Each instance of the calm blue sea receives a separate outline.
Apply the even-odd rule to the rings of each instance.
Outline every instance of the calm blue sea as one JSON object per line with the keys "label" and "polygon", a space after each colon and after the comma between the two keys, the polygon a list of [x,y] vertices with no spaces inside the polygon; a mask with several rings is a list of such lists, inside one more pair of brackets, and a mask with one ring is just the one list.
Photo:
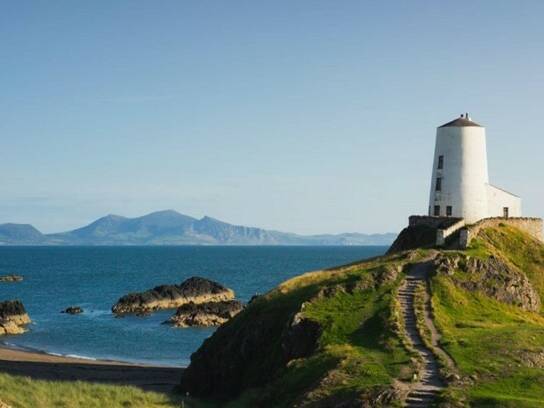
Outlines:
{"label": "calm blue sea", "polygon": [[[160,284],[173,284],[195,275],[213,279],[233,289],[241,300],[246,301],[255,293],[263,293],[285,280],[304,272],[347,263],[384,253],[386,247],[186,247],[0,247],[0,274],[21,274],[25,279],[20,283],[0,283],[0,300],[21,299],[33,321],[25,335],[0,337],[5,344],[34,349],[55,354],[156,364],[186,366],[190,356],[214,329],[175,328],[162,324],[174,311],[159,312],[147,317],[115,318],[109,310],[117,299],[128,292],[145,290]],[[73,316],[59,313],[65,308],[73,305],[84,307],[84,314]]]}

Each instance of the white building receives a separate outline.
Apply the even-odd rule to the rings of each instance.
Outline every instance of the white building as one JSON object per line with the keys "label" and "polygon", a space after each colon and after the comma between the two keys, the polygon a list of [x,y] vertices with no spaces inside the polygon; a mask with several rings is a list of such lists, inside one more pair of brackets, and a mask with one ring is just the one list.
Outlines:
{"label": "white building", "polygon": [[474,122],[466,114],[437,128],[435,151],[429,207],[429,216],[435,216],[463,218],[468,225],[485,218],[494,217],[521,217],[521,199],[513,194],[489,184],[485,128]]}

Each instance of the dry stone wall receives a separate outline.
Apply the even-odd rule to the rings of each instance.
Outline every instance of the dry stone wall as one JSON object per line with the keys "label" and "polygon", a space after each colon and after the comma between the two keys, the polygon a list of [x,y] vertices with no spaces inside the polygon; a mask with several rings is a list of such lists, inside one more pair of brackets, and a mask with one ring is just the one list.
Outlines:
{"label": "dry stone wall", "polygon": [[473,238],[477,236],[482,229],[490,227],[496,227],[503,224],[515,227],[527,233],[537,239],[544,241],[543,228],[544,224],[542,219],[538,218],[532,218],[520,217],[518,218],[488,218],[480,221],[461,230],[460,235],[460,247],[464,249],[468,247]]}

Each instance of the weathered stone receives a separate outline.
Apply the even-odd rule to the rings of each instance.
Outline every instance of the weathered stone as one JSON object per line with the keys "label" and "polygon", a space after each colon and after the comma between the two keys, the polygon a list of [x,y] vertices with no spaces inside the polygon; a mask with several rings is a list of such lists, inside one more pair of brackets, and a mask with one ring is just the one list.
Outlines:
{"label": "weathered stone", "polygon": [[62,311],[61,312],[61,313],[72,314],[78,314],[83,313],[83,309],[81,307],[77,306],[71,306]]}
{"label": "weathered stone", "polygon": [[198,277],[192,277],[178,285],[166,285],[158,286],[148,291],[137,293],[132,293],[122,297],[112,308],[113,313],[119,315],[130,313],[141,314],[147,314],[156,310],[177,308],[185,304],[192,303],[196,304],[232,300],[235,295],[233,291],[216,282],[206,279]]}
{"label": "weathered stone", "polygon": [[191,303],[185,304],[179,307],[174,315],[164,323],[179,327],[205,326],[203,327],[217,326],[221,325],[240,312],[244,306],[240,301],[234,300],[228,301],[212,302],[199,304]]}
{"label": "weathered stone", "polygon": [[25,326],[31,322],[31,321],[23,305],[20,301],[17,300],[13,301],[8,301],[0,302],[0,335],[11,334],[20,334],[25,332]]}
{"label": "weathered stone", "polygon": [[[435,269],[437,273],[450,275],[457,285],[467,290],[480,292],[501,302],[518,306],[529,311],[539,311],[541,306],[541,299],[529,280],[523,273],[513,266],[496,257],[492,256],[486,259],[474,258],[462,255],[456,255],[452,256],[442,255],[435,262]],[[462,279],[455,276],[456,269],[468,274],[467,279]]]}
{"label": "weathered stone", "polygon": [[386,265],[379,268],[373,272],[373,274],[377,287],[389,284],[394,282],[398,278],[399,274],[402,270],[402,267],[397,267],[393,265]]}
{"label": "weathered stone", "polygon": [[520,352],[519,357],[520,362],[526,367],[542,369],[544,368],[544,350],[538,351],[533,352],[529,351],[524,351]]}
{"label": "weathered stone", "polygon": [[23,276],[10,274],[12,275],[6,275],[0,276],[0,282],[19,282],[23,281]]}
{"label": "weathered stone", "polygon": [[308,357],[316,350],[318,340],[322,332],[322,326],[317,322],[304,316],[302,312],[299,312],[295,314],[282,335],[281,343],[284,354],[287,361],[298,358]]}

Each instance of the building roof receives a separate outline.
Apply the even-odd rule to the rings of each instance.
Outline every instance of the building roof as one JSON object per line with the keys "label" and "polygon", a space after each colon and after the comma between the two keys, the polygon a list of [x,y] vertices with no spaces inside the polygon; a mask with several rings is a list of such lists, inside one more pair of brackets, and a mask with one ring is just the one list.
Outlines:
{"label": "building roof", "polygon": [[439,126],[439,128],[448,127],[482,127],[482,126],[474,122],[469,118],[462,116],[441,126]]}

